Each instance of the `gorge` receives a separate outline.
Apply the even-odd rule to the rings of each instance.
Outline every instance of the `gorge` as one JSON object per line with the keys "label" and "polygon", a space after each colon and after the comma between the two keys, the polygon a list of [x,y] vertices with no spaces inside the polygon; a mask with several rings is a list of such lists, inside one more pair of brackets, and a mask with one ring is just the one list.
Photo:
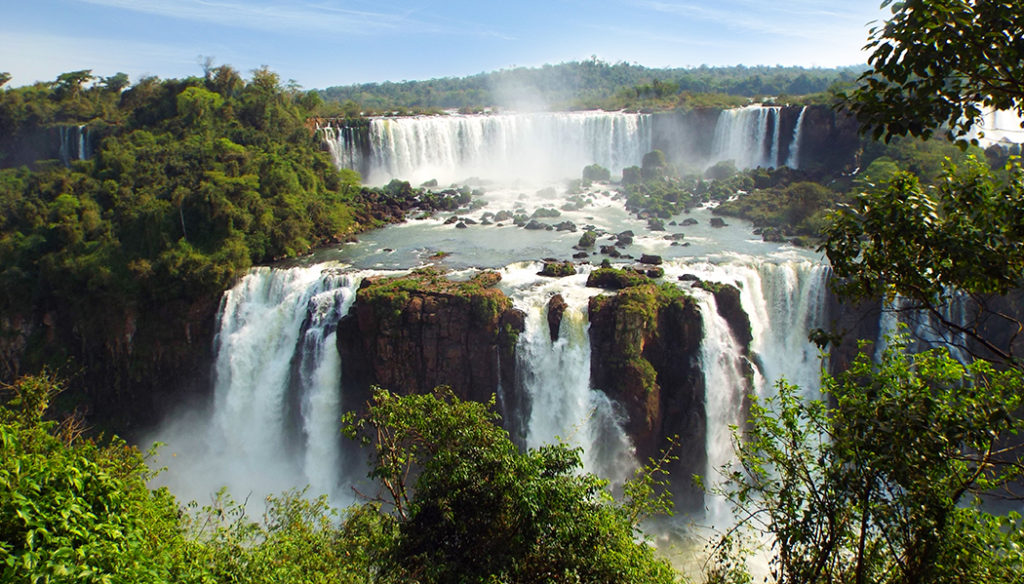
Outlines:
{"label": "gorge", "polygon": [[[807,339],[812,328],[830,328],[841,313],[827,289],[829,270],[819,255],[784,243],[763,242],[740,220],[714,227],[710,209],[695,209],[659,232],[625,210],[613,184],[597,182],[571,194],[564,183],[587,164],[598,163],[619,175],[654,147],[663,148],[668,159],[703,169],[728,159],[743,167],[797,163],[817,166],[846,155],[811,147],[838,131],[843,122],[816,123],[825,114],[813,108],[752,107],[719,114],[711,132],[708,112],[687,115],[592,112],[374,119],[360,128],[323,124],[320,130],[338,165],[357,169],[379,185],[397,178],[446,183],[471,179],[483,187],[456,213],[462,230],[445,216],[421,217],[361,236],[361,241],[327,249],[296,263],[254,269],[222,298],[216,334],[213,399],[209,406],[171,417],[152,437],[166,443],[160,462],[171,469],[161,478],[183,499],[205,500],[222,485],[260,495],[308,484],[313,494],[328,494],[335,505],[347,505],[365,476],[363,455],[339,435],[341,413],[362,407],[373,384],[401,393],[429,391],[435,385],[450,385],[459,396],[484,401],[494,394],[506,428],[522,447],[562,440],[583,449],[585,468],[618,484],[678,436],[680,460],[671,471],[678,508],[696,521],[722,521],[725,512],[691,483],[692,474],[715,480],[717,469],[731,459],[731,427],[741,426],[749,394],[767,395],[781,377],[815,394],[822,365],[818,348]],[[587,249],[571,276],[541,276],[544,258],[567,258],[579,248],[577,226],[623,251],[612,272],[629,284],[600,288],[602,254]],[[542,209],[574,227],[530,230],[511,225],[513,213],[536,217]],[[658,257],[660,275],[643,276],[639,256]]]}

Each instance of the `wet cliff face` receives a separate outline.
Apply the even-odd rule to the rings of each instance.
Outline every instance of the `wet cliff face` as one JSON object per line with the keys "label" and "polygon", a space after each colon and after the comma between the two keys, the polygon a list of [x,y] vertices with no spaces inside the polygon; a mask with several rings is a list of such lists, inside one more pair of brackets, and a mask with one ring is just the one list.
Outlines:
{"label": "wet cliff face", "polygon": [[[423,393],[439,385],[449,385],[460,398],[485,401],[503,388],[499,408],[514,439],[524,445],[530,406],[526,391],[516,386],[514,348],[524,325],[523,314],[512,307],[511,300],[495,287],[500,275],[487,271],[466,282],[451,282],[440,272],[427,268],[402,277],[363,279],[351,312],[339,323],[337,340],[342,363],[342,382],[348,404],[364,403],[373,384],[402,393]],[[694,508],[703,501],[703,494],[691,485],[690,476],[707,472],[705,390],[701,359],[705,315],[691,293],[673,284],[659,285],[639,277],[614,294],[600,294],[590,299],[591,387],[602,390],[625,411],[625,429],[635,447],[638,461],[657,456],[673,436],[680,440],[679,461],[673,472],[675,498],[681,508]],[[751,337],[749,320],[739,303],[739,291],[730,285],[701,285],[715,297],[718,311],[747,358]],[[561,304],[557,296],[547,305],[547,317],[557,321]]]}
{"label": "wet cliff face", "polygon": [[827,106],[808,106],[802,126],[800,150],[800,168],[807,171],[828,173],[849,172],[859,166],[862,147],[859,124],[851,114],[844,110],[837,111]]}
{"label": "wet cliff face", "polygon": [[451,282],[438,271],[427,268],[400,278],[365,278],[358,292],[352,312],[338,324],[338,346],[345,366],[342,374],[345,391],[363,402],[371,385],[379,385],[399,393],[424,393],[439,385],[449,385],[460,398],[484,401],[498,393],[499,386],[512,387],[515,377],[514,349],[518,334],[523,328],[523,315],[513,308],[511,300],[494,286],[501,278],[496,272],[484,272],[465,282]]}
{"label": "wet cliff face", "polygon": [[138,307],[98,306],[92,314],[82,316],[65,306],[56,305],[37,313],[4,315],[0,322],[0,378],[10,379],[45,368],[64,378],[67,390],[56,401],[57,408],[82,414],[99,431],[113,431],[128,439],[157,422],[172,404],[188,400],[187,393],[197,398],[203,396],[210,386],[213,336],[219,299],[218,294],[146,307],[145,313]]}

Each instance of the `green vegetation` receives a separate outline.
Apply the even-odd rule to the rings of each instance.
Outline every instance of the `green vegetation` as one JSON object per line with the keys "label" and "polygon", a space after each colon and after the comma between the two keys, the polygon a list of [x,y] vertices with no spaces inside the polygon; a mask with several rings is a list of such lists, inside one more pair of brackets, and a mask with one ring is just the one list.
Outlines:
{"label": "green vegetation", "polygon": [[607,267],[602,267],[592,271],[588,276],[586,286],[606,289],[617,290],[648,283],[649,279],[644,275],[632,270],[626,270]]}
{"label": "green vegetation", "polygon": [[[1021,213],[1024,208],[1024,170],[1016,160],[1008,166],[1002,176],[996,176],[980,161],[969,159],[963,166],[950,164],[944,181],[936,188],[926,188],[912,173],[897,173],[887,187],[858,195],[851,206],[841,210],[826,231],[828,239],[823,247],[843,283],[843,291],[854,296],[882,295],[888,297],[899,294],[933,310],[934,315],[953,326],[943,314],[941,308],[951,295],[959,291],[972,295],[1004,294],[1019,289],[1024,280],[1024,256],[1021,252]],[[984,328],[956,325],[960,331],[979,341],[1003,360],[1011,359],[1010,349],[987,342]],[[1012,321],[1012,314],[999,312],[998,319]]]}
{"label": "green vegetation", "polygon": [[387,499],[354,506],[337,517],[323,499],[309,500],[296,493],[269,497],[263,521],[255,522],[223,492],[207,508],[181,507],[165,489],[150,491],[145,484],[151,474],[141,453],[117,440],[101,443],[83,438],[75,423],[46,421],[47,405],[58,385],[51,376],[27,377],[2,389],[0,416],[0,578],[6,583],[179,583],[184,584],[314,582],[541,582],[554,581],[675,583],[675,573],[640,537],[637,523],[655,513],[668,512],[670,503],[662,492],[663,460],[637,472],[620,503],[613,500],[604,481],[581,471],[580,452],[560,444],[519,453],[486,404],[459,401],[448,393],[400,397],[378,389],[364,418],[349,417],[348,433],[371,446],[372,472]]}
{"label": "green vegetation", "polygon": [[913,0],[905,3],[885,0],[882,6],[891,6],[892,15],[884,25],[874,27],[868,45],[873,51],[869,59],[870,69],[861,76],[858,85],[844,96],[848,106],[875,138],[911,135],[927,138],[938,130],[950,138],[967,136],[978,124],[983,107],[1024,112],[1024,86],[1020,83],[1024,70],[1024,49],[1018,41],[1024,22],[1024,14],[1016,3],[985,0]]}
{"label": "green vegetation", "polygon": [[538,273],[541,275],[551,277],[564,277],[576,274],[576,268],[572,261],[545,261],[542,270]]}
{"label": "green vegetation", "polygon": [[432,266],[412,270],[410,274],[402,276],[369,279],[362,285],[357,293],[359,301],[385,310],[396,318],[400,318],[413,296],[439,295],[447,297],[453,302],[471,304],[475,324],[479,326],[496,326],[502,313],[511,308],[511,300],[495,286],[502,279],[498,272],[488,271],[480,272],[467,281],[458,281],[447,279],[444,271]]}
{"label": "green vegetation", "polygon": [[83,124],[92,132],[95,149],[89,159],[64,167],[54,162],[39,162],[33,171],[23,167],[0,170],[0,312],[10,319],[47,315],[62,326],[60,338],[47,340],[40,326],[26,342],[37,349],[6,365],[6,371],[33,371],[43,364],[72,369],[67,360],[116,362],[99,394],[153,375],[160,359],[179,359],[188,336],[188,323],[169,328],[160,313],[165,309],[206,319],[221,292],[251,265],[305,253],[315,246],[377,223],[362,211],[358,174],[337,170],[306,122],[311,113],[309,95],[283,89],[276,74],[261,68],[247,81],[229,67],[217,67],[205,77],[163,81],[147,77],[127,89],[121,76],[87,86],[92,77],[87,70],[60,76],[56,82],[0,91],[0,125],[4,150],[26,147],[19,139],[52,128]]}
{"label": "green vegetation", "polygon": [[593,182],[609,182],[611,179],[611,174],[609,170],[597,164],[594,164],[584,167],[582,174],[582,184],[588,186]]}
{"label": "green vegetation", "polygon": [[395,113],[427,113],[447,109],[459,109],[465,113],[479,112],[485,108],[506,107],[501,99],[506,93],[505,88],[529,88],[547,104],[558,109],[588,109],[599,108],[614,110],[626,108],[657,109],[708,107],[732,107],[746,104],[753,98],[774,97],[777,102],[800,102],[818,98],[798,97],[827,92],[834,84],[851,83],[863,69],[859,67],[831,69],[808,69],[797,67],[703,67],[684,69],[652,69],[628,63],[611,64],[595,59],[533,68],[515,68],[461,78],[446,78],[421,81],[385,82],[326,88],[319,95],[352,113],[376,114]]}
{"label": "green vegetation", "polygon": [[814,182],[803,181],[792,183],[784,187],[759,189],[724,202],[715,210],[716,214],[743,218],[752,222],[761,232],[765,240],[781,241],[785,237],[800,236],[814,238],[820,237],[828,219],[828,214],[839,199],[838,194],[827,187]]}
{"label": "green vegetation", "polygon": [[1024,389],[1020,371],[999,371],[980,361],[965,367],[940,350],[910,355],[899,341],[891,344],[879,364],[864,352],[842,375],[824,378],[822,400],[804,401],[795,388],[781,382],[777,397],[753,405],[749,429],[737,441],[739,464],[728,472],[729,483],[724,493],[735,506],[740,528],[722,539],[709,569],[717,581],[748,581],[736,563],[740,534],[751,529],[757,542],[766,533],[773,537],[772,572],[776,581],[810,583],[1017,582],[1024,564],[1024,534],[1019,513],[998,515],[982,510],[982,497],[998,494],[1018,480],[1022,472],[1019,435],[1022,425],[1018,414]]}
{"label": "green vegetation", "polygon": [[[823,248],[833,265],[839,291],[849,300],[904,297],[947,329],[970,340],[959,348],[981,352],[963,365],[944,351],[913,353],[904,340],[891,341],[877,363],[866,349],[845,372],[823,379],[823,400],[807,400],[783,382],[776,399],[753,407],[750,424],[736,440],[740,465],[731,471],[725,493],[736,505],[739,528],[721,536],[709,578],[721,582],[750,582],[742,562],[749,542],[738,535],[744,527],[772,538],[767,552],[774,580],[805,583],[846,582],[1017,582],[1024,564],[1020,515],[996,504],[1002,496],[1016,501],[1024,459],[1021,453],[1023,370],[1012,344],[1021,324],[1015,308],[1001,310],[998,295],[1019,292],[1022,284],[1020,209],[1024,178],[1019,159],[1010,158],[996,171],[975,157],[947,161],[937,175],[925,155],[920,177],[901,169],[896,157],[876,157],[849,206],[840,207],[826,231]],[[962,0],[889,2],[894,18],[873,32],[872,68],[849,95],[850,106],[876,137],[929,136],[937,131],[960,137],[976,122],[978,102],[1022,111],[1024,94],[1018,82],[1020,13],[1013,4]],[[969,297],[973,304],[966,318],[949,319],[946,307],[953,295]],[[995,332],[999,326],[1013,331],[1008,341]]]}
{"label": "green vegetation", "polygon": [[80,438],[80,429],[72,420],[63,424],[43,420],[50,399],[59,387],[51,376],[21,379],[16,385],[2,387],[3,406],[0,410],[0,442],[4,454],[0,461],[0,580],[17,584],[33,582],[105,582],[116,576],[124,582],[160,582],[173,579],[181,572],[179,562],[185,550],[176,523],[178,510],[171,496],[164,491],[151,492],[145,485],[149,475],[140,453],[117,440],[102,445]]}
{"label": "green vegetation", "polygon": [[350,417],[346,432],[351,437],[360,437],[372,449],[370,475],[381,484],[380,501],[394,512],[381,519],[390,523],[394,538],[382,557],[380,576],[386,581],[457,582],[536,582],[559,581],[604,582],[675,582],[675,576],[666,562],[655,558],[652,547],[640,541],[637,522],[652,513],[666,511],[667,497],[651,498],[650,471],[639,473],[622,503],[614,504],[603,480],[581,471],[580,451],[561,445],[549,445],[519,453],[506,432],[497,426],[492,404],[459,401],[448,392],[400,397],[377,389],[365,417]]}
{"label": "green vegetation", "polygon": [[681,288],[672,283],[656,284],[643,274],[629,270],[603,268],[592,272],[587,284],[619,289],[615,295],[602,294],[590,298],[589,311],[592,321],[601,318],[601,313],[612,313],[614,325],[613,353],[605,365],[615,373],[616,378],[627,380],[629,385],[638,389],[645,396],[650,396],[658,389],[657,372],[653,365],[643,353],[648,340],[659,335],[658,323],[663,311],[674,305],[680,308],[692,301]]}

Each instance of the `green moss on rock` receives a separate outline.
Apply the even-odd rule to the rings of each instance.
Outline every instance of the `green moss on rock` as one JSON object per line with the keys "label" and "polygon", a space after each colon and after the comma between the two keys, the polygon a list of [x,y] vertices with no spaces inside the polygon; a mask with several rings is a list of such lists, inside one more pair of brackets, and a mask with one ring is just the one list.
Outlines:
{"label": "green moss on rock", "polygon": [[643,274],[630,270],[622,270],[609,267],[602,267],[591,272],[587,281],[586,286],[606,289],[611,290],[620,290],[649,283],[649,279]]}

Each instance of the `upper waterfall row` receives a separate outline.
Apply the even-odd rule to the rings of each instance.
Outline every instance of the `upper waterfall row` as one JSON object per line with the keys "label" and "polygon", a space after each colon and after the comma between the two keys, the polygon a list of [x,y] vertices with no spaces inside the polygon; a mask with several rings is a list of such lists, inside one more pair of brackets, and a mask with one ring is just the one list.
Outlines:
{"label": "upper waterfall row", "polygon": [[627,167],[640,165],[644,153],[660,148],[679,168],[702,170],[718,162],[732,160],[738,168],[798,166],[804,108],[751,106],[718,112],[711,125],[699,115],[652,114],[596,111],[545,113],[427,116],[396,118],[374,118],[361,127],[325,125],[320,130],[339,167],[357,169],[369,184],[382,184],[397,178],[418,184],[432,179],[444,184],[476,178],[509,182],[539,183],[577,177],[584,166],[598,164],[617,174]]}

